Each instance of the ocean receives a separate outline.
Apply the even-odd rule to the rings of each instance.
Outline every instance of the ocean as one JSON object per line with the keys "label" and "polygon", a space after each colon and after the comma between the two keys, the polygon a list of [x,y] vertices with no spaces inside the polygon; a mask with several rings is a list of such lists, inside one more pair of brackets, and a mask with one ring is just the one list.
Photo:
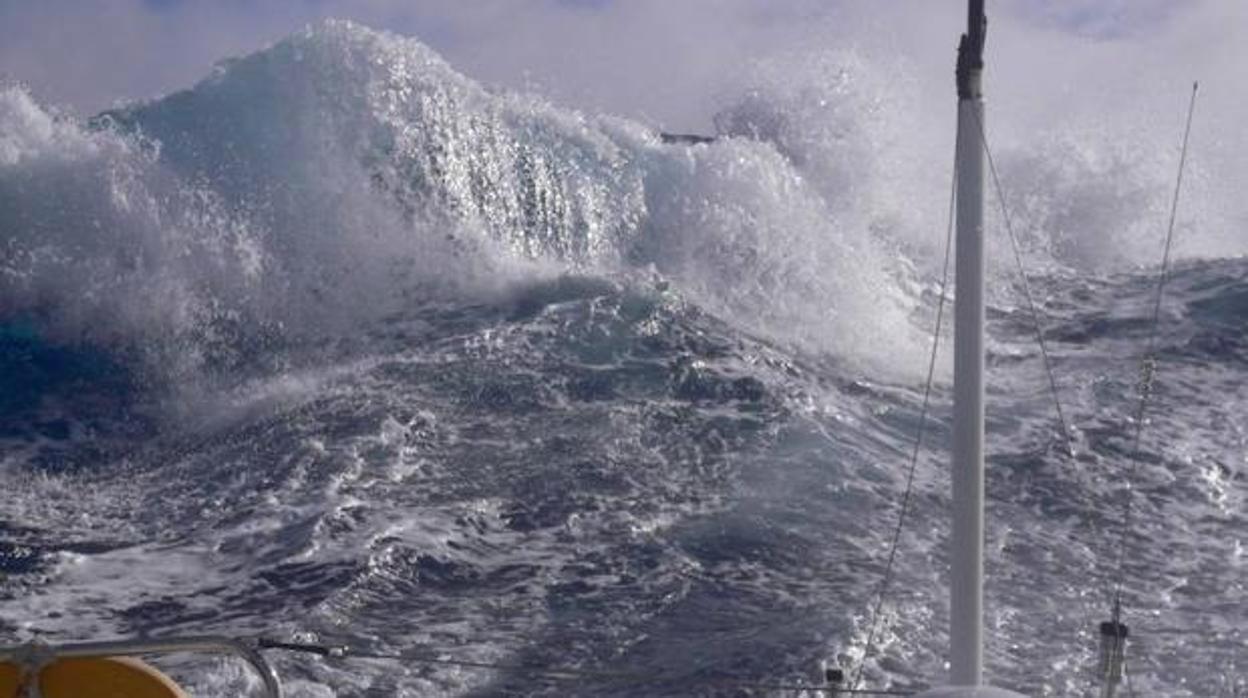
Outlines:
{"label": "ocean", "polygon": [[[0,633],[5,642],[220,633],[345,643],[373,652],[413,651],[501,668],[270,654],[291,696],[797,695],[722,681],[801,685],[821,660],[857,670],[906,481],[940,291],[953,132],[931,139],[942,159],[915,165],[904,138],[925,117],[908,108],[908,85],[866,59],[835,53],[807,58],[802,72],[734,95],[715,116],[713,143],[668,143],[639,120],[566,108],[543,97],[484,85],[463,75],[420,41],[331,20],[219,67],[191,89],[79,119],[40,102],[22,85],[0,86]],[[1161,305],[1155,387],[1136,465],[1131,458],[1142,356],[1148,345],[1164,227],[1179,152],[1175,140],[1126,150],[1092,137],[1009,144],[998,155],[1008,208],[1020,233],[1076,455],[1068,456],[999,215],[989,215],[987,667],[994,682],[1034,696],[1094,695],[1098,623],[1108,618],[1120,551],[1133,690],[1147,696],[1230,696],[1246,690],[1248,263],[1242,247],[1182,244]],[[909,517],[863,686],[917,691],[946,674],[951,345],[945,325]],[[177,657],[160,664],[200,696],[240,696],[257,685],[235,661]],[[1205,217],[1213,178],[1197,154],[1177,236],[1199,240],[1227,218]],[[571,669],[599,674],[555,679],[528,669]]]}

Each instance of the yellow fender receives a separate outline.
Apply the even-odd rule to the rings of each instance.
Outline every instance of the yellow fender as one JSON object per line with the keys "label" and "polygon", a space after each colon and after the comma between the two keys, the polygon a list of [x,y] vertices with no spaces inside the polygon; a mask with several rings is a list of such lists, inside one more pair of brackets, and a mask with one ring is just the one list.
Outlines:
{"label": "yellow fender", "polygon": [[58,659],[45,666],[32,677],[24,677],[20,667],[10,662],[0,663],[0,698],[28,698],[23,690],[31,679],[37,680],[40,698],[189,698],[187,694],[164,674],[148,664],[132,658],[96,657]]}

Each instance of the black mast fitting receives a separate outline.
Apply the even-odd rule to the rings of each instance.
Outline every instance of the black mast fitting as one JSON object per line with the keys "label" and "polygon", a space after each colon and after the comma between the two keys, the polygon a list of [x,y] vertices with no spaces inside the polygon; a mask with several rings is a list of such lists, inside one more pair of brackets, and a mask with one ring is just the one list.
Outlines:
{"label": "black mast fitting", "polygon": [[981,96],[978,77],[984,66],[983,52],[986,40],[987,22],[984,7],[985,0],[968,0],[968,30],[960,38],[956,73],[959,99],[973,99]]}

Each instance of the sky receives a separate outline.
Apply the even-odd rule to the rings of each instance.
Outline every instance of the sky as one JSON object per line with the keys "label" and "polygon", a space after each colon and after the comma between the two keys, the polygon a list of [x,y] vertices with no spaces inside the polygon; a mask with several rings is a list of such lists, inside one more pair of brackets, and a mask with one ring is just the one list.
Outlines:
{"label": "sky", "polygon": [[[927,46],[947,54],[962,20],[961,0],[0,0],[0,76],[24,83],[42,101],[86,116],[129,100],[153,98],[195,84],[218,60],[251,52],[322,18],[339,17],[418,38],[438,51],[460,71],[489,84],[538,92],[571,107],[617,113],[675,130],[705,129],[716,102],[753,59],[829,43],[855,43],[855,31],[891,38],[872,43],[878,51],[915,52]],[[1159,32],[1182,20],[1185,9],[1243,0],[988,0],[993,21],[1028,27],[1039,33],[1061,34],[1089,44],[1122,41]]]}

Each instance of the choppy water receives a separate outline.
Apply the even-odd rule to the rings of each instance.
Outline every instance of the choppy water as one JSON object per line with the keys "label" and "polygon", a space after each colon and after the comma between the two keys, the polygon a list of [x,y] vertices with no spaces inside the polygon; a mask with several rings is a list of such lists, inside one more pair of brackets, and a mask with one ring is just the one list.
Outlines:
{"label": "choppy water", "polygon": [[[899,119],[885,85],[864,62],[823,56],[790,84],[763,85],[720,113],[718,142],[675,146],[630,121],[563,110],[537,98],[486,89],[455,72],[421,43],[331,22],[221,67],[194,89],[76,123],[10,86],[0,92],[0,483],[0,633],[8,640],[214,633],[312,637],[388,650],[423,648],[464,660],[648,674],[652,683],[607,678],[557,684],[522,673],[276,657],[293,695],[746,695],[705,680],[800,681],[822,657],[857,662],[905,477],[935,301],[943,194],[911,201],[889,166]],[[1166,168],[1117,160],[1107,181],[1102,157],[1049,145],[1002,155],[1048,319],[1049,342],[1080,456],[1064,457],[1028,318],[1004,263],[995,268],[989,386],[989,670],[999,683],[1039,696],[1090,693],[1096,625],[1107,616],[1140,365],[1156,274],[1130,265],[1158,257],[1159,230],[1137,248],[1104,242],[1141,229],[1166,203]],[[1245,411],[1248,407],[1248,260],[1188,257],[1174,273],[1164,306],[1157,391],[1134,484],[1126,583],[1135,689],[1142,695],[1228,696],[1245,678]],[[944,675],[949,371],[944,367],[883,635],[865,675],[873,687],[922,688]],[[247,679],[231,664],[187,660],[171,668],[204,695],[237,696]]]}

